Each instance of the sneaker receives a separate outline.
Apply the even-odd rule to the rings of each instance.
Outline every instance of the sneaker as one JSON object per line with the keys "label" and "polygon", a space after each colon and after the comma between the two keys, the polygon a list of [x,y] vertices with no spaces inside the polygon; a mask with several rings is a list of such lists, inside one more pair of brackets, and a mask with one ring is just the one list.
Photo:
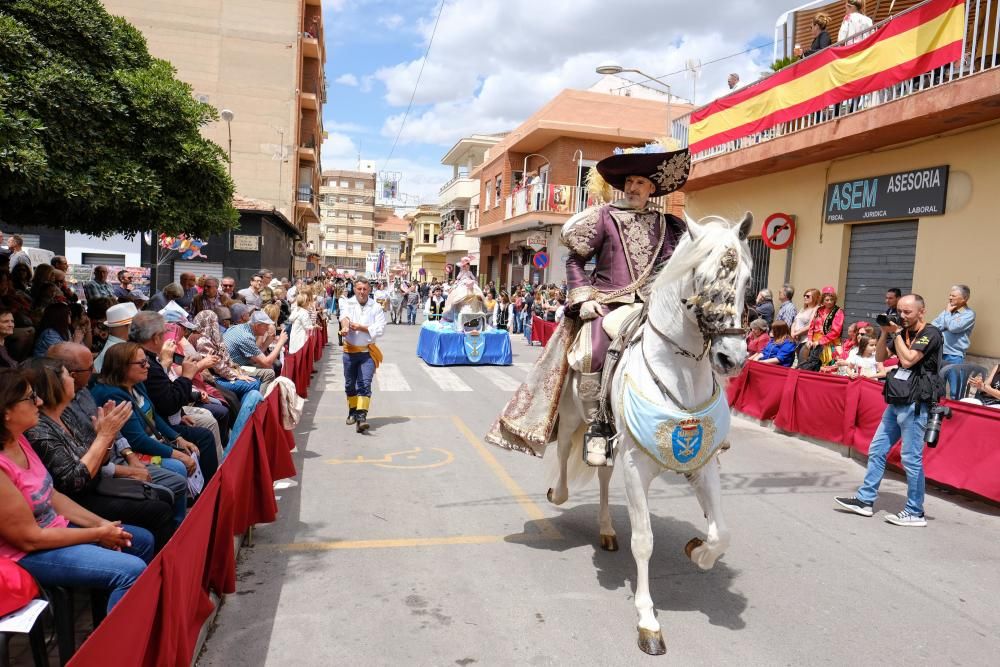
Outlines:
{"label": "sneaker", "polygon": [[369,430],[370,426],[367,420],[367,412],[359,410],[356,414],[356,433],[363,433]]}
{"label": "sneaker", "polygon": [[352,409],[349,414],[346,420],[346,425],[354,425],[356,422],[356,411]]}
{"label": "sneaker", "polygon": [[928,524],[923,514],[913,514],[904,509],[897,514],[890,514],[885,517],[885,521],[893,525],[911,527],[924,527]]}
{"label": "sneaker", "polygon": [[844,509],[865,517],[869,517],[873,516],[873,506],[855,497],[835,497],[835,502]]}

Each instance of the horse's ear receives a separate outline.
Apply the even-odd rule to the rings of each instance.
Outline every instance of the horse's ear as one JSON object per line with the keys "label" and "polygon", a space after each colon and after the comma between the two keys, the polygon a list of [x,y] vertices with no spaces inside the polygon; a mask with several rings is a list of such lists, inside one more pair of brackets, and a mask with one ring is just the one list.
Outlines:
{"label": "horse's ear", "polygon": [[740,240],[746,240],[749,236],[753,223],[753,216],[751,212],[747,211],[739,226],[739,236]]}
{"label": "horse's ear", "polygon": [[701,236],[703,231],[698,223],[694,219],[687,217],[686,221],[687,225],[687,229],[692,241],[696,243]]}

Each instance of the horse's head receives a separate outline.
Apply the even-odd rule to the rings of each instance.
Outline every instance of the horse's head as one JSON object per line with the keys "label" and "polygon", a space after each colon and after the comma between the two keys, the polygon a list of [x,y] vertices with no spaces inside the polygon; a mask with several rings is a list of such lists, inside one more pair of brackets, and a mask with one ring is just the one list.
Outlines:
{"label": "horse's head", "polygon": [[662,300],[670,290],[660,289],[670,285],[679,291],[685,319],[700,334],[705,346],[704,350],[710,350],[710,362],[714,371],[721,375],[731,375],[741,369],[747,357],[744,333],[739,319],[743,309],[744,292],[752,271],[752,261],[747,240],[753,221],[752,215],[748,212],[737,226],[719,217],[703,218],[700,222],[688,219],[688,233],[681,240],[670,261],[653,286],[660,307],[668,307]]}

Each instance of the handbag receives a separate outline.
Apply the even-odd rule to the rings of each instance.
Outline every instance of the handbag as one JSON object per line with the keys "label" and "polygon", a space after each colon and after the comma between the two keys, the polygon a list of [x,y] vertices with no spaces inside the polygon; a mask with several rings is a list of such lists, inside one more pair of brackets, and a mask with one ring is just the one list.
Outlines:
{"label": "handbag", "polygon": [[93,490],[97,495],[137,501],[146,500],[161,501],[172,505],[174,501],[173,494],[166,488],[152,485],[142,481],[129,478],[123,478],[101,477]]}

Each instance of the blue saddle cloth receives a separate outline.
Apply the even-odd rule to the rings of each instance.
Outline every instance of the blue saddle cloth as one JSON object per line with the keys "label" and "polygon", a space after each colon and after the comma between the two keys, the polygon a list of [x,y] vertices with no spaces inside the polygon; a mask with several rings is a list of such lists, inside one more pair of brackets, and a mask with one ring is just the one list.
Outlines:
{"label": "blue saddle cloth", "polygon": [[508,331],[494,329],[483,331],[474,336],[454,330],[452,323],[435,321],[425,321],[421,327],[417,347],[417,356],[424,360],[427,364],[435,366],[462,365],[512,365],[512,350]]}
{"label": "blue saddle cloth", "polygon": [[626,373],[623,379],[624,392],[620,400],[619,408],[629,431],[641,450],[667,469],[682,473],[695,471],[705,464],[723,443],[730,430],[730,410],[724,393],[717,384],[712,398],[704,405],[691,412],[682,411],[672,406],[665,405],[662,398],[651,398],[642,394],[636,382]]}

